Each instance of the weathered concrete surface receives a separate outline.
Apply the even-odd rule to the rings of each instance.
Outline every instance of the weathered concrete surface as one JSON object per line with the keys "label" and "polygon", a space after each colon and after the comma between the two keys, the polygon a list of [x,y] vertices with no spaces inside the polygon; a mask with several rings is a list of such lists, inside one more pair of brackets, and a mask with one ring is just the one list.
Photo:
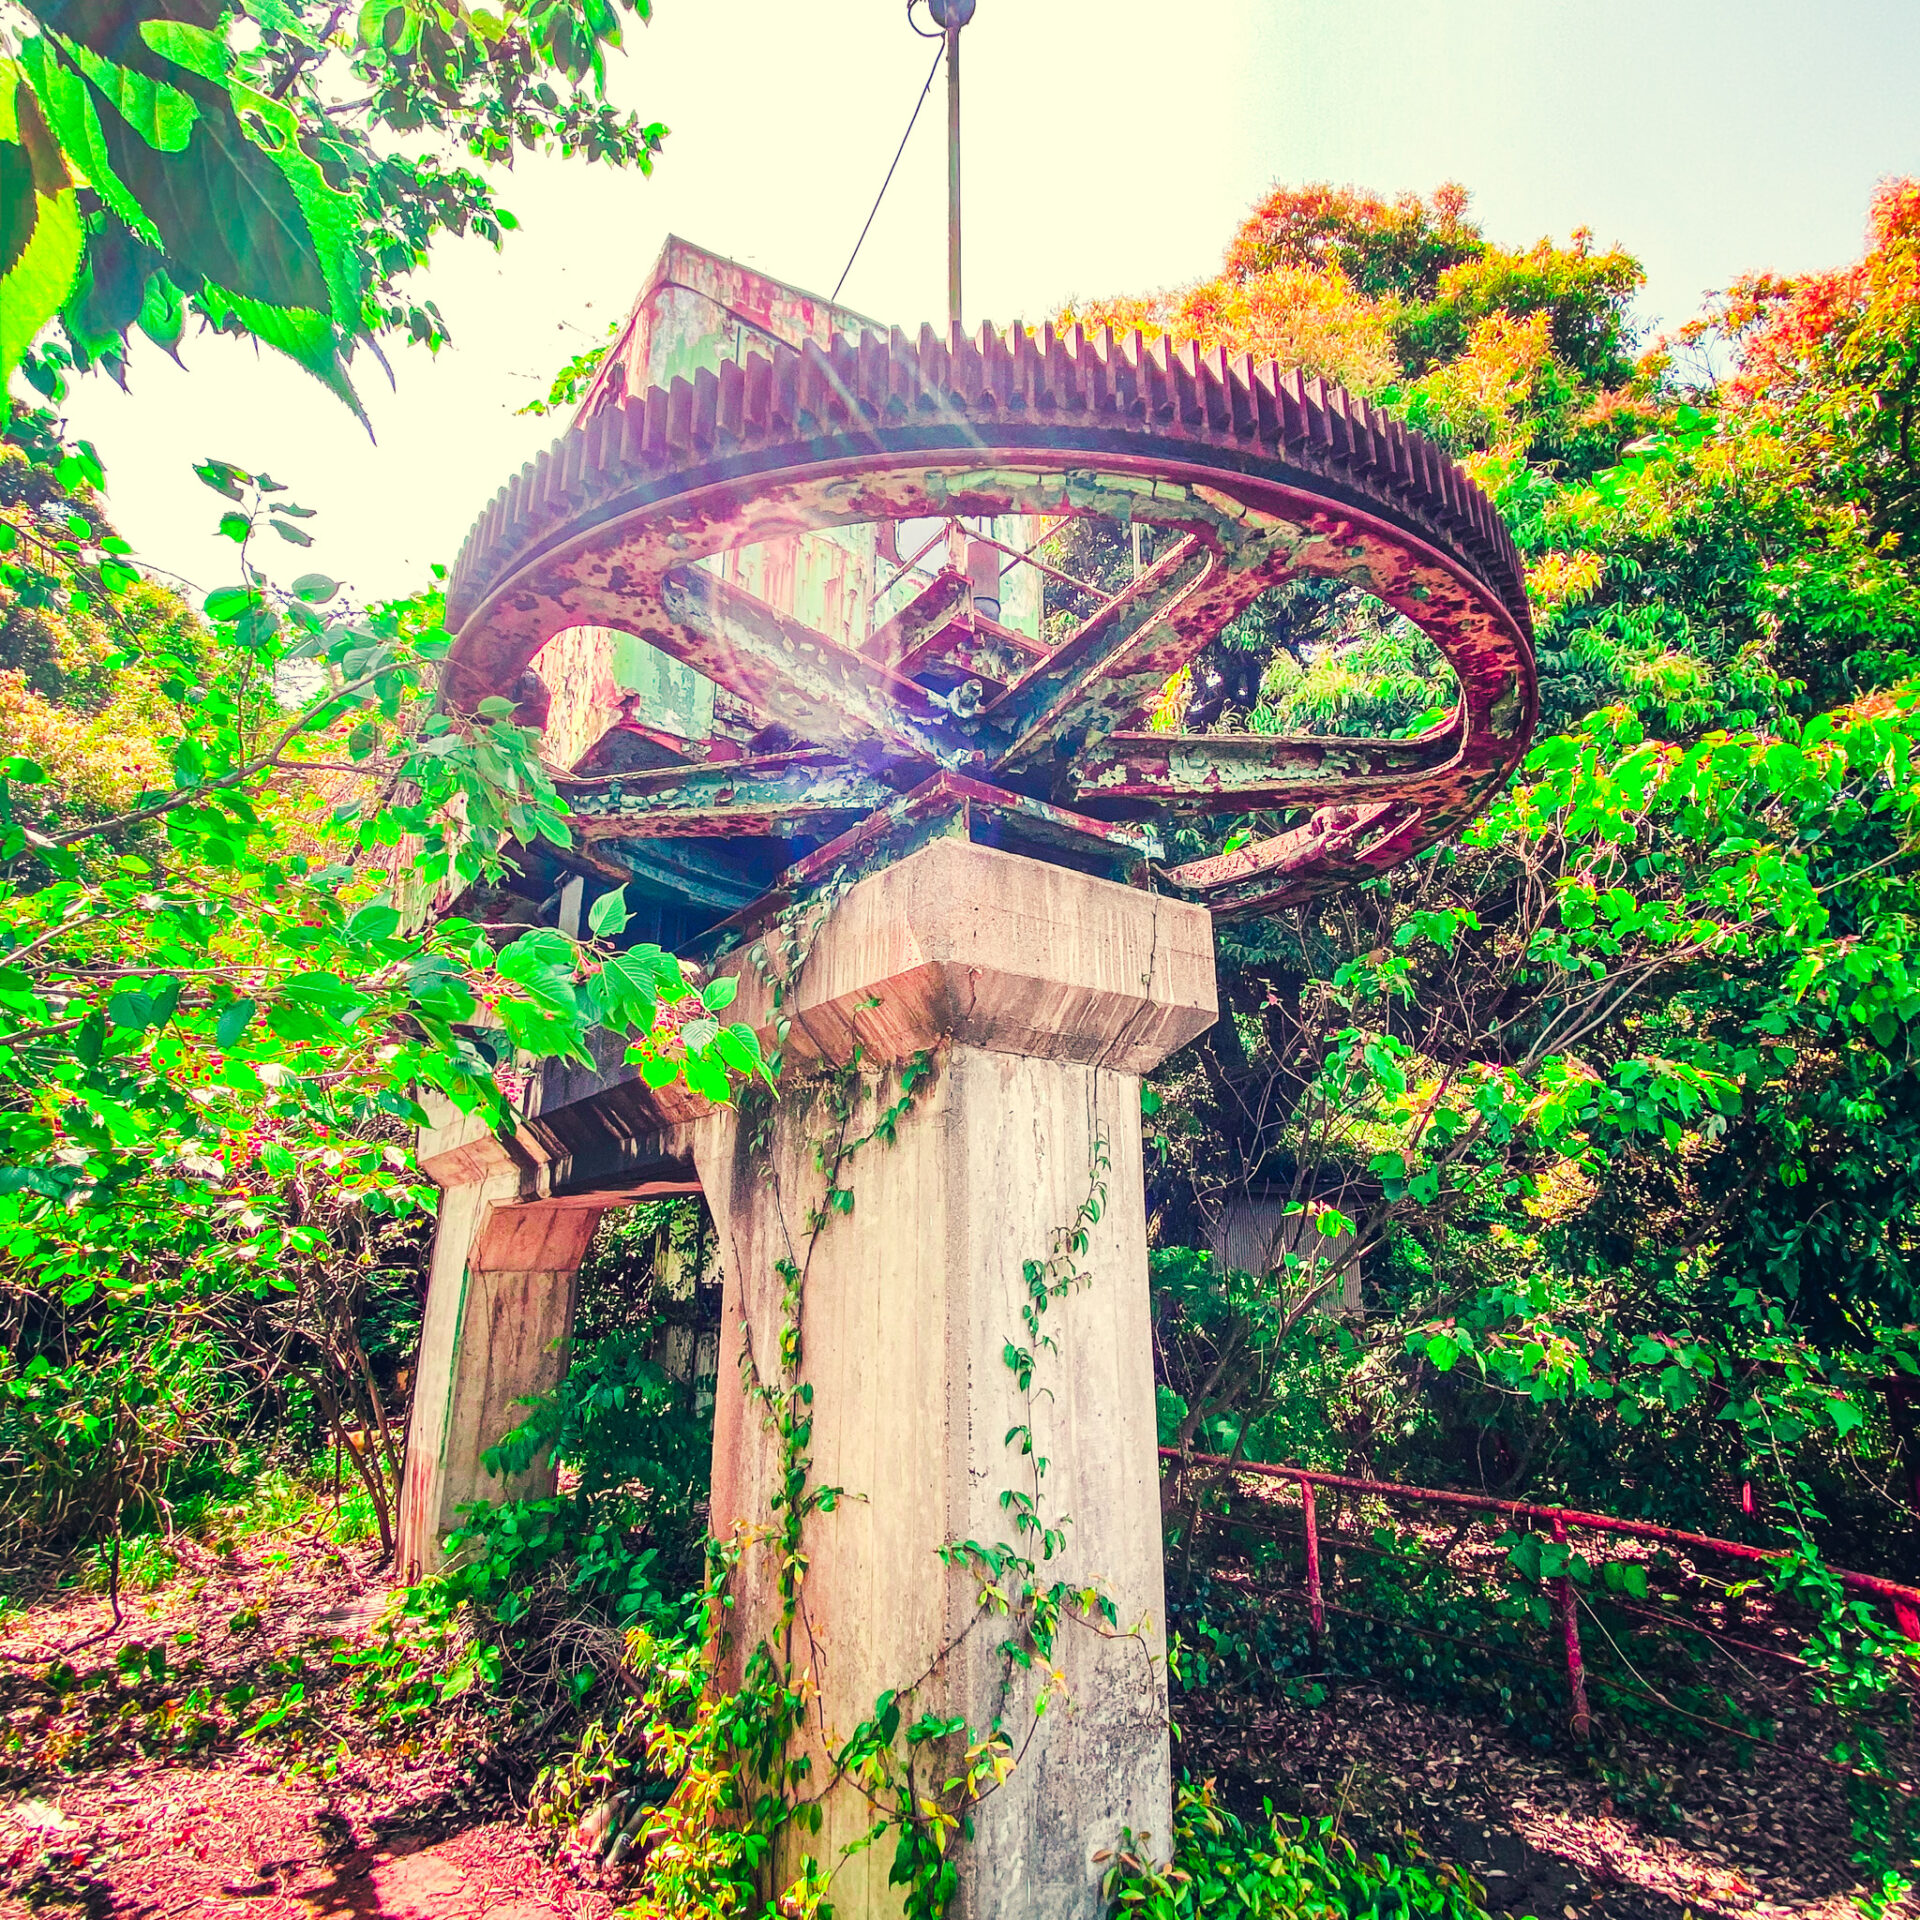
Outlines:
{"label": "weathered concrete surface", "polygon": [[[868,1061],[900,1062],[942,1039],[995,1051],[1142,1074],[1212,1024],[1216,1010],[1211,924],[1205,912],[1070,870],[955,839],[941,840],[859,884],[834,906],[781,1010],[793,1023],[784,1045],[788,1060],[844,1062],[857,1042]],[[741,983],[734,1014],[765,1031],[774,1023],[773,993],[751,966],[734,961]],[[780,966],[780,940],[768,942],[770,964]]]}
{"label": "weathered concrete surface", "polygon": [[[956,1919],[1091,1920],[1099,1911],[1095,1855],[1127,1826],[1165,1841],[1171,1821],[1155,1414],[1149,1330],[1138,1074],[1215,1017],[1210,928],[1204,911],[987,849],[941,842],[858,885],[820,927],[793,993],[788,1055],[843,1062],[857,1034],[868,1061],[938,1051],[892,1146],[866,1145],[842,1173],[855,1202],[808,1247],[805,1217],[821,1196],[814,1148],[829,1115],[788,1092],[757,1151],[729,1113],[695,1130],[695,1157],[719,1230],[726,1279],[713,1478],[714,1530],[759,1532],[737,1571],[729,1670],[778,1622],[777,1557],[764,1540],[781,1463],[777,1440],[742,1382],[742,1359],[775,1378],[782,1309],[781,1258],[805,1260],[801,1373],[813,1388],[812,1483],[846,1490],[833,1512],[812,1516],[795,1660],[818,1689],[810,1735],[817,1779],[884,1689],[914,1690],[906,1712],[962,1713],[977,1731],[1000,1719],[1023,1756],[1008,1782],[975,1808],[976,1841],[963,1849]],[[1041,1676],[1010,1669],[974,1576],[942,1566],[943,1545],[1019,1541],[1001,1490],[1032,1487],[1032,1466],[1005,1437],[1030,1416],[1045,1457],[1044,1509],[1067,1538],[1044,1577],[1098,1586],[1118,1603],[1118,1634],[1069,1620],[1055,1649],[1063,1695],[1036,1726],[1030,1707]],[[1023,1260],[1046,1258],[1095,1181],[1096,1142],[1104,1142],[1106,1204],[1079,1264],[1087,1280],[1045,1316],[1059,1352],[1042,1358],[1029,1404],[1002,1355],[1022,1335]],[[849,1860],[834,1883],[835,1910],[851,1918],[900,1914],[890,1840]],[[872,1824],[873,1809],[846,1783],[828,1795],[824,1828],[804,1848],[829,1863]],[[766,1017],[758,983],[740,993],[748,1019]]]}
{"label": "weathered concrete surface", "polygon": [[449,1114],[443,1126],[422,1136],[421,1164],[442,1188],[408,1439],[396,1554],[398,1577],[410,1583],[444,1563],[444,1538],[460,1524],[459,1507],[477,1500],[538,1497],[552,1492],[555,1473],[544,1461],[504,1480],[488,1475],[481,1456],[519,1421],[515,1401],[551,1388],[563,1374],[573,1315],[575,1276],[602,1207],[563,1200],[519,1205],[527,1161],[468,1121]]}

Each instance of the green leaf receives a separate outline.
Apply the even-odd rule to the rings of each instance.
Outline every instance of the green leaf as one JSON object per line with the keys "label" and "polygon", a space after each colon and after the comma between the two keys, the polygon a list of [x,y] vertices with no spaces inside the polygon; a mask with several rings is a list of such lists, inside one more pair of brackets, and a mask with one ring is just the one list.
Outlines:
{"label": "green leaf", "polygon": [[738,976],[728,975],[716,978],[708,983],[701,993],[701,1003],[709,1012],[717,1012],[730,1006],[738,991]]}
{"label": "green leaf", "polygon": [[348,938],[357,941],[379,942],[391,939],[398,933],[401,925],[401,914],[389,904],[376,901],[362,907],[352,915],[345,929]]}
{"label": "green leaf", "polygon": [[71,175],[36,95],[18,62],[0,59],[0,419],[5,413],[4,392],[29,345],[45,324],[62,309],[81,269],[86,233]]}
{"label": "green leaf", "polygon": [[613,957],[591,981],[591,993],[601,1019],[608,1025],[642,1031],[650,1029],[657,1014],[660,986],[656,951],[638,950]]}
{"label": "green leaf", "polygon": [[115,1028],[133,1032],[142,1032],[152,1023],[153,1003],[146,994],[132,990],[122,990],[112,995],[107,1005],[107,1017]]}
{"label": "green leaf", "polygon": [[610,937],[616,936],[624,930],[630,918],[626,903],[626,890],[624,886],[597,897],[589,911],[589,926],[594,935]]}
{"label": "green leaf", "polygon": [[203,482],[229,499],[239,502],[244,498],[242,487],[251,477],[233,464],[211,458],[194,466],[194,471]]}
{"label": "green leaf", "polygon": [[243,1036],[256,1011],[256,1003],[251,999],[239,999],[224,1009],[215,1023],[215,1040],[222,1049],[229,1049]]}
{"label": "green leaf", "polygon": [[582,1029],[577,1010],[572,1007],[554,1007],[522,1001],[504,1000],[498,1004],[497,1013],[515,1046],[540,1058],[576,1056],[584,1057]]}
{"label": "green leaf", "polygon": [[338,592],[341,583],[321,573],[309,573],[297,577],[292,584],[292,591],[300,599],[312,604],[324,604]]}
{"label": "green leaf", "polygon": [[[215,326],[235,322],[306,367],[359,412],[342,360],[339,344],[362,326],[364,209],[358,194],[334,187],[308,146],[298,112],[239,80],[223,35],[187,21],[149,18],[137,22],[141,42],[116,63],[64,41],[36,42],[40,91],[55,102],[54,129],[110,207],[146,245],[164,251],[174,283],[198,297]],[[53,49],[86,66],[84,81]],[[169,81],[153,71],[164,64],[177,70]]]}
{"label": "green leaf", "polygon": [[[210,593],[203,604],[208,619],[229,623],[254,606],[257,596],[251,590],[240,587],[225,587]],[[240,516],[226,516],[226,519],[238,519]]]}
{"label": "green leaf", "polygon": [[184,331],[186,308],[184,293],[164,270],[154,270],[147,275],[135,323],[146,336],[168,353],[173,354]]}
{"label": "green leaf", "polygon": [[295,974],[286,981],[284,990],[288,996],[317,1008],[343,1010],[365,1005],[364,997],[358,989],[332,971],[316,970]]}

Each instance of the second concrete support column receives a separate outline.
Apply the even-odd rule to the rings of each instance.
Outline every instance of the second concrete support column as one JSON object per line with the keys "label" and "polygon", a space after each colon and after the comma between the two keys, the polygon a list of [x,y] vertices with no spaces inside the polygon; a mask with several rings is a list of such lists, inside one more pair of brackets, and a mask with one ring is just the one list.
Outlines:
{"label": "second concrete support column", "polygon": [[577,1272],[598,1218],[597,1207],[511,1204],[512,1176],[498,1174],[491,1180],[443,1189],[410,1422],[396,1559],[400,1580],[413,1582],[444,1564],[443,1541],[462,1524],[460,1509],[471,1502],[541,1497],[552,1493],[556,1474],[543,1459],[518,1476],[489,1476],[482,1456],[524,1418],[520,1400],[551,1390],[566,1372]]}
{"label": "second concrete support column", "polygon": [[[1020,1757],[1007,1782],[974,1808],[975,1839],[959,1848],[959,1919],[1091,1920],[1100,1910],[1096,1854],[1128,1828],[1168,1840],[1170,1801],[1158,1484],[1140,1147],[1139,1074],[1214,1018],[1211,936],[1204,912],[962,842],[943,842],[860,884],[832,911],[790,993],[789,1074],[770,1123],[721,1116],[704,1127],[696,1152],[721,1237],[726,1278],[713,1489],[713,1529],[749,1540],[736,1576],[730,1670],[781,1617],[770,1537],[783,1459],[750,1382],[776,1378],[786,1292],[780,1262],[802,1266],[799,1328],[811,1416],[811,1484],[845,1491],[807,1523],[802,1608],[789,1644],[796,1671],[816,1693],[808,1738],[816,1781],[883,1692],[901,1692],[906,1715],[962,1716],[977,1733],[1000,1721]],[[1010,1624],[987,1605],[975,1572],[942,1562],[943,1547],[1006,1544],[1042,1561],[1002,1494],[1036,1495],[1034,1461],[1008,1431],[1029,1425],[1048,1468],[1037,1489],[1040,1519],[1064,1537],[1040,1577],[1101,1590],[1117,1607],[1117,1627],[1065,1620],[1049,1672],[1013,1667],[1001,1649]],[[818,1143],[836,1133],[829,1097],[805,1089],[806,1064],[845,1063],[857,1041],[864,1065],[932,1056],[892,1142],[861,1146],[839,1176],[853,1203],[810,1231],[821,1201]],[[1029,1347],[1026,1265],[1053,1257],[1097,1186],[1101,1207],[1073,1264],[1080,1277],[1045,1313],[1029,1393],[1006,1361],[1008,1346]],[[889,1838],[838,1869],[835,1910],[864,1919],[901,1912]],[[874,1808],[847,1782],[829,1792],[821,1834],[795,1837],[782,1866],[791,1875],[803,1847],[829,1866],[873,1824]]]}

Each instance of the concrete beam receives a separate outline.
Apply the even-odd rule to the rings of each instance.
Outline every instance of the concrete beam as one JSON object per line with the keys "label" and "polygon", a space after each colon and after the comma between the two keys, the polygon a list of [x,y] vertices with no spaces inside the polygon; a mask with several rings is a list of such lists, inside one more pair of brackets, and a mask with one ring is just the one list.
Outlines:
{"label": "concrete beam", "polygon": [[[857,1043],[867,1061],[898,1062],[943,1041],[999,1052],[1110,1068],[1139,1075],[1208,1028],[1217,1016],[1211,923],[1204,909],[959,839],[943,839],[861,882],[837,904],[779,1010],[792,1024],[784,1045],[789,1061],[846,1061]],[[741,955],[726,964],[741,980],[733,1014],[771,1038],[775,1018],[772,990]]]}

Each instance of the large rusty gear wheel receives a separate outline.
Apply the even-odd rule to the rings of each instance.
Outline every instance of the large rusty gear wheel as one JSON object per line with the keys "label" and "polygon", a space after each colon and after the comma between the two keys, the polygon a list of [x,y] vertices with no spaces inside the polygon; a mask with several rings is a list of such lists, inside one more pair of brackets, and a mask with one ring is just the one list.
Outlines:
{"label": "large rusty gear wheel", "polygon": [[[839,808],[899,816],[927,794],[973,792],[1079,825],[1299,808],[1305,822],[1221,856],[1160,871],[1159,882],[1230,918],[1268,911],[1393,866],[1460,828],[1498,789],[1531,738],[1538,704],[1522,564],[1487,496],[1433,442],[1338,388],[1241,357],[1051,329],[941,340],[929,329],[763,354],[595,408],[500,492],[472,531],[449,581],[446,700],[460,710],[513,690],[538,649],[567,628],[605,626],[631,632],[778,719],[794,750],[709,770],[702,780],[655,774],[628,784],[626,830],[663,840],[725,831],[723,798],[749,791],[770,809],[830,783]],[[973,710],[899,668],[905,640],[954,609],[932,588],[896,619],[892,647],[856,649],[782,614],[692,562],[759,540],[856,522],[1005,514],[1114,516],[1178,534],[1141,576]],[[1150,731],[1145,716],[1168,681],[1267,588],[1299,574],[1336,578],[1362,588],[1421,627],[1455,669],[1461,699],[1447,723],[1409,740]],[[787,876],[798,885],[838,841]]]}

